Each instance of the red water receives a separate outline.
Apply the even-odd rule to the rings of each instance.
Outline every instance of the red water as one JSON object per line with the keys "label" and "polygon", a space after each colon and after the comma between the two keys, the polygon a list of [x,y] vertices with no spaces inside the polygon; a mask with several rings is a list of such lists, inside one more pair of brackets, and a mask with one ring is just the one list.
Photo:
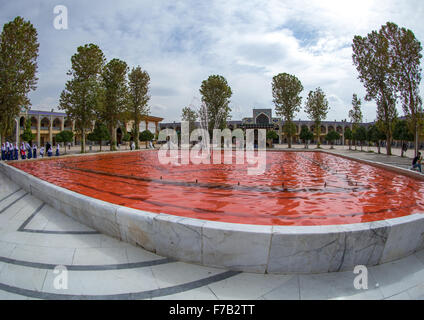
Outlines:
{"label": "red water", "polygon": [[142,151],[138,152],[96,155],[55,159],[44,161],[25,161],[12,164],[16,167],[54,184],[85,195],[116,204],[157,213],[163,213],[209,220],[248,224],[273,225],[323,225],[346,224],[375,221],[403,216],[424,211],[424,202],[422,198],[424,190],[424,182],[412,178],[329,154],[317,152],[267,152],[267,168],[265,173],[257,176],[247,175],[247,165],[213,165],[160,165],[156,151]]}

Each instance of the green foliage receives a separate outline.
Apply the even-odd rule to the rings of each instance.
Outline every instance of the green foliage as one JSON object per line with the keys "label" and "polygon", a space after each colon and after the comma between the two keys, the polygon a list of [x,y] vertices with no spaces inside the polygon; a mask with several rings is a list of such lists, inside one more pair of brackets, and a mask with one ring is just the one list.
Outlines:
{"label": "green foliage", "polygon": [[[150,111],[147,103],[148,103],[150,97],[148,93],[149,91],[150,76],[147,72],[142,70],[140,66],[132,69],[128,76],[129,82],[128,84],[129,88],[129,98],[127,107],[127,111],[134,122],[133,129],[134,137],[139,137],[139,125],[143,117],[148,115]],[[136,149],[139,149],[139,140],[135,138]]]}
{"label": "green foliage", "polygon": [[349,127],[345,128],[344,136],[346,138],[344,139],[351,140],[353,139],[353,133],[351,129],[349,128],[351,127]]}
{"label": "green foliage", "polygon": [[373,31],[365,37],[355,36],[353,40],[353,61],[359,73],[359,78],[366,88],[367,94],[364,99],[368,101],[375,100],[377,105],[377,119],[382,122],[382,126],[385,132],[387,142],[386,146],[388,155],[391,155],[391,142],[394,123],[397,117],[396,105],[396,92],[397,88],[395,71],[396,67],[391,50],[391,45],[382,27],[379,32]]}
{"label": "green foliage", "polygon": [[154,139],[154,134],[152,133],[148,130],[145,130],[141,132],[139,136],[140,141],[150,141]]}
{"label": "green foliage", "polygon": [[352,121],[354,130],[356,129],[363,120],[363,117],[361,109],[361,99],[358,99],[357,95],[355,94],[353,94],[352,103],[352,108],[349,112],[349,117],[351,120]]}
{"label": "green foliage", "polygon": [[202,97],[202,102],[206,104],[208,120],[208,126],[209,130],[218,129],[224,129],[226,126],[226,121],[232,117],[230,115],[231,109],[229,106],[230,98],[232,95],[231,89],[226,80],[223,76],[217,75],[212,75],[208,77],[208,79],[203,81],[199,90]]}
{"label": "green foliage", "polygon": [[315,135],[317,138],[317,147],[321,146],[320,145],[321,121],[325,120],[327,114],[329,109],[328,102],[326,98],[324,93],[321,88],[318,88],[314,91],[310,91],[306,103],[305,110],[309,118],[315,122]]}
{"label": "green foliage", "polygon": [[271,140],[278,139],[278,134],[273,130],[268,130],[266,134],[266,138],[267,140]]}
{"label": "green foliage", "polygon": [[396,122],[393,133],[393,137],[395,140],[399,140],[403,142],[406,141],[414,141],[414,136],[411,132],[408,127],[408,124],[406,120],[400,120]]}
{"label": "green foliage", "polygon": [[103,122],[97,121],[94,128],[93,132],[89,133],[87,137],[88,140],[91,141],[99,142],[100,146],[100,152],[102,149],[102,141],[105,141],[110,140],[110,135],[109,131],[107,127]]}
{"label": "green foliage", "polygon": [[353,139],[356,141],[360,141],[361,143],[361,151],[362,149],[363,141],[364,143],[367,139],[367,131],[365,127],[364,126],[360,126],[354,130],[353,133]]}
{"label": "green foliage", "polygon": [[292,138],[295,134],[297,129],[296,130],[296,125],[292,122],[291,121],[286,121],[282,127],[282,131],[289,137],[289,148],[291,148],[291,136]]}
{"label": "green foliage", "polygon": [[102,102],[99,107],[101,108],[100,113],[101,118],[105,123],[109,129],[111,138],[110,145],[110,151],[116,150],[116,128],[123,112],[125,111],[127,103],[127,82],[126,77],[128,70],[127,64],[123,61],[118,59],[113,59],[107,63],[103,69],[101,76],[103,89]]}
{"label": "green foliage", "polygon": [[326,134],[325,139],[330,142],[332,149],[333,147],[333,145],[335,140],[339,140],[341,138],[339,133],[335,131],[331,131]]}
{"label": "green foliage", "polygon": [[4,24],[3,29],[0,35],[0,132],[3,142],[6,136],[11,135],[14,127],[14,121],[21,111],[21,108],[28,108],[30,104],[28,93],[32,90],[36,90],[37,76],[36,78],[38,52],[39,46],[37,38],[37,32],[31,23],[18,16],[12,21]]}
{"label": "green foliage", "polygon": [[59,108],[65,111],[68,118],[75,121],[75,129],[80,132],[82,137],[81,152],[85,153],[85,146],[86,132],[91,129],[92,122],[96,117],[96,109],[98,108],[102,90],[100,82],[100,76],[105,60],[103,53],[97,45],[92,44],[78,47],[77,53],[72,56],[71,61],[72,65],[67,74],[73,78],[67,82],[65,88],[62,92],[60,98],[60,103]]}
{"label": "green foliage", "polygon": [[273,77],[272,86],[273,101],[275,105],[276,113],[277,115],[282,116],[285,122],[285,132],[289,139],[289,148],[291,148],[291,140],[296,131],[293,129],[292,122],[296,112],[299,112],[302,99],[299,94],[303,91],[303,87],[299,79],[293,75],[285,73],[281,73]]}
{"label": "green foliage", "polygon": [[32,144],[32,140],[36,139],[35,138],[35,134],[32,133],[31,127],[31,123],[30,119],[28,119],[25,124],[25,128],[23,134],[20,136],[23,141],[26,141]]}
{"label": "green foliage", "polygon": [[[72,142],[73,140],[74,134],[72,131],[68,130],[64,130],[60,132],[56,135],[56,141],[60,143],[60,142],[65,143]],[[66,144],[65,146],[65,154],[66,152]]]}
{"label": "green foliage", "polygon": [[187,121],[189,124],[189,128],[190,134],[195,128],[195,123],[197,119],[198,114],[194,110],[187,106],[182,109],[182,113],[181,117],[182,121]]}
{"label": "green foliage", "polygon": [[308,141],[313,139],[313,134],[309,129],[307,126],[302,126],[299,137],[305,144],[305,149],[307,145],[307,143]]}

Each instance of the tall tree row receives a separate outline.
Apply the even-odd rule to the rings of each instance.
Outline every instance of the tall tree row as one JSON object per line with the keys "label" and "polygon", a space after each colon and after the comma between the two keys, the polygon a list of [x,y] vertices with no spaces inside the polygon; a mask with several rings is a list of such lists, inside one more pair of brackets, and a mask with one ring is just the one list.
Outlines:
{"label": "tall tree row", "polygon": [[415,37],[412,31],[404,28],[399,28],[396,24],[389,22],[377,31],[373,31],[364,37],[354,36],[352,47],[353,51],[353,61],[359,73],[359,78],[364,85],[367,92],[365,99],[369,101],[374,100],[377,106],[377,119],[381,124],[386,137],[386,153],[391,156],[391,144],[397,116],[396,101],[400,99],[405,114],[408,118],[410,125],[415,137],[415,153],[418,149],[418,138],[419,132],[422,127],[422,101],[419,95],[419,86],[421,79],[420,61],[422,48],[420,43]]}
{"label": "tall tree row", "polygon": [[140,67],[133,68],[128,75],[129,68],[126,63],[119,59],[112,59],[107,64],[103,53],[97,45],[89,44],[78,48],[76,54],[71,58],[72,66],[68,73],[72,78],[66,84],[65,90],[61,94],[59,108],[65,111],[70,119],[75,120],[75,127],[81,136],[81,152],[85,153],[86,133],[92,130],[94,121],[103,123],[109,130],[110,150],[116,150],[117,140],[116,134],[118,125],[126,120],[134,120],[134,137],[138,149],[139,125],[142,117],[148,115],[149,110],[147,103],[150,98],[148,94],[150,77],[146,71],[142,71]]}

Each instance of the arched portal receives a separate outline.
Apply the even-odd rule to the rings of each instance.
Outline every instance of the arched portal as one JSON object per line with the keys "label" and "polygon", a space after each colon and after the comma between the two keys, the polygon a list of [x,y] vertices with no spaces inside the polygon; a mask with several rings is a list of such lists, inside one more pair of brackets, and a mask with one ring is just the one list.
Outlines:
{"label": "arched portal", "polygon": [[270,120],[264,113],[262,113],[256,117],[256,124],[260,124],[267,125],[269,124]]}

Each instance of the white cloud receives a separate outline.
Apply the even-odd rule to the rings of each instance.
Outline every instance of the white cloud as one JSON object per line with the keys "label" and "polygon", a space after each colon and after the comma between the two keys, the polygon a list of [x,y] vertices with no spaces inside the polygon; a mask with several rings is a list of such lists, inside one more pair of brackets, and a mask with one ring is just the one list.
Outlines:
{"label": "white cloud", "polygon": [[[365,90],[357,78],[357,73],[352,63],[351,41],[355,34],[365,35],[390,20],[413,30],[419,40],[424,38],[424,26],[421,22],[424,8],[420,1],[373,1],[365,0],[347,1],[327,0],[312,1],[302,0],[240,1],[143,1],[129,0],[124,2],[68,0],[61,3],[68,7],[69,19],[69,30],[59,31],[53,28],[53,9],[57,1],[38,1],[29,2],[8,2],[2,5],[0,24],[5,23],[20,15],[30,20],[38,30],[40,45],[38,90],[30,94],[34,109],[43,108],[48,110],[57,107],[59,96],[67,79],[66,73],[70,66],[70,57],[75,53],[77,46],[92,42],[98,44],[108,59],[117,58],[124,60],[131,66],[141,65],[151,75],[151,111],[153,115],[162,116],[167,121],[180,120],[181,108],[191,103],[194,97],[199,96],[199,88],[202,81],[212,74],[220,74],[226,77],[233,91],[231,102],[234,120],[251,115],[252,107],[272,107],[271,81],[273,76],[281,72],[295,74],[302,82],[305,88],[303,96],[320,85],[329,99],[331,109],[327,119],[346,119],[354,91],[363,98]],[[364,114],[366,119],[371,120],[375,117],[374,103],[364,103]],[[305,114],[301,111],[297,117],[306,118]]]}

